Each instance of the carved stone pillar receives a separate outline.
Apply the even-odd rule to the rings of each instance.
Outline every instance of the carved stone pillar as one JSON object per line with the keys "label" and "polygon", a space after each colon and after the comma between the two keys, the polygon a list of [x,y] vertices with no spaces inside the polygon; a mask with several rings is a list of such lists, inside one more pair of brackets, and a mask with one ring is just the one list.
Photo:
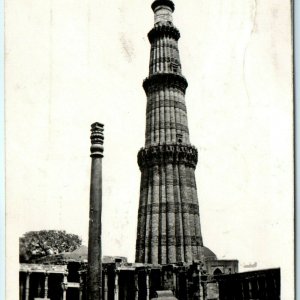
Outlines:
{"label": "carved stone pillar", "polygon": [[138,271],[135,271],[134,280],[135,278],[135,300],[138,300],[139,295],[139,291],[138,278]]}
{"label": "carved stone pillar", "polygon": [[24,279],[23,281],[21,276],[20,275],[19,282],[19,299],[22,300],[23,300],[23,296],[25,288],[24,287]]}
{"label": "carved stone pillar", "polygon": [[245,291],[243,282],[241,279],[240,283],[240,287],[241,291],[242,299],[245,299]]}
{"label": "carved stone pillar", "polygon": [[198,290],[199,296],[199,300],[203,300],[203,292],[202,283],[201,276],[201,272],[202,271],[198,270],[198,280],[199,292]]}
{"label": "carved stone pillar", "polygon": [[176,296],[179,297],[179,292],[180,294],[179,290],[180,292],[179,277],[179,269],[177,266],[176,271]]}
{"label": "carved stone pillar", "polygon": [[119,270],[115,270],[115,279],[114,294],[114,300],[119,300],[119,272],[120,272]]}
{"label": "carved stone pillar", "polygon": [[44,291],[44,298],[48,299],[46,298],[48,298],[48,277],[49,275],[47,271],[45,273]]}
{"label": "carved stone pillar", "polygon": [[37,279],[38,283],[36,293],[37,291],[37,297],[42,297],[42,292],[41,294],[42,288],[42,276]]}
{"label": "carved stone pillar", "polygon": [[84,282],[82,276],[82,271],[79,271],[79,300],[82,300],[83,298],[83,294]]}
{"label": "carved stone pillar", "polygon": [[187,270],[188,272],[187,268],[185,271],[186,281],[186,295],[188,300],[189,298],[189,287],[190,289],[189,285],[189,281],[188,274]]}
{"label": "carved stone pillar", "polygon": [[31,271],[28,271],[26,275],[25,291],[25,300],[29,300],[30,286],[30,279]]}
{"label": "carved stone pillar", "polygon": [[105,267],[103,274],[104,272],[104,300],[108,300],[108,271]]}
{"label": "carved stone pillar", "polygon": [[62,289],[63,291],[63,300],[66,300],[66,295],[68,287],[68,283],[67,278],[68,272],[65,272],[63,275]]}
{"label": "carved stone pillar", "polygon": [[206,300],[207,298],[207,282],[205,281],[202,282],[203,292],[203,300]]}
{"label": "carved stone pillar", "polygon": [[249,294],[249,298],[252,299],[253,297],[253,286],[251,280],[249,280],[248,285]]}
{"label": "carved stone pillar", "polygon": [[146,299],[149,300],[150,298],[150,282],[149,277],[150,273],[150,269],[146,269],[146,292],[147,290]]}
{"label": "carved stone pillar", "polygon": [[173,275],[172,273],[173,277],[173,293],[176,297],[177,293],[177,269],[175,266],[173,269]]}

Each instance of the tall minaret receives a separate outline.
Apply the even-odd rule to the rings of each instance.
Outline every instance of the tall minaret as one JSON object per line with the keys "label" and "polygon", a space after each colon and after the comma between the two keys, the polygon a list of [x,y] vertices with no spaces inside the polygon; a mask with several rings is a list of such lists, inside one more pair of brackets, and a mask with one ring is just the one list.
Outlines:
{"label": "tall minaret", "polygon": [[197,149],[190,144],[185,97],[185,92],[188,84],[181,72],[181,66],[178,48],[179,31],[175,28],[172,22],[172,14],[174,10],[174,3],[170,0],[155,0],[151,6],[154,13],[154,27],[148,34],[151,47],[149,70],[149,76],[144,80],[143,85],[147,98],[145,145],[138,153],[138,162],[141,172],[140,194],[136,246],[136,262],[158,264],[163,264],[179,262],[190,262],[202,259],[202,249],[203,245],[200,224],[198,199],[194,172],[198,158]]}

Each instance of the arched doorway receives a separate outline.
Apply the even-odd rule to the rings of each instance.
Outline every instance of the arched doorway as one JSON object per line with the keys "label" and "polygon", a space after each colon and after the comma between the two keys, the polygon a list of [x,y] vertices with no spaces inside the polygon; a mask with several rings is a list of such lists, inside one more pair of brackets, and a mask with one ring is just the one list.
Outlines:
{"label": "arched doorway", "polygon": [[218,268],[216,268],[213,273],[213,275],[221,275],[222,273],[222,271]]}

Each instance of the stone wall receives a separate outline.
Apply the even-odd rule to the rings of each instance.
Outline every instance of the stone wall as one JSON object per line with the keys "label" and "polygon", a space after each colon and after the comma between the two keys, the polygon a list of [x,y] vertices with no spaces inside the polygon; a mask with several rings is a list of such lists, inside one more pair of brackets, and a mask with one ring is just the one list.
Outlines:
{"label": "stone wall", "polygon": [[[263,270],[243,273],[212,275],[207,273],[204,269],[204,265],[200,263],[188,264],[157,265],[141,264],[134,264],[117,262],[111,263],[103,264],[102,282],[103,300],[148,300],[155,297],[157,291],[166,290],[172,291],[174,296],[178,299],[183,300],[192,300],[196,299],[205,300],[226,300],[233,299],[244,300],[248,299],[263,300],[280,300],[280,269]],[[86,300],[87,291],[86,278],[86,265],[78,262],[70,262],[68,266],[38,265],[21,265],[20,274],[20,299],[25,300],[30,300],[36,297],[43,297],[47,296],[53,300]],[[222,262],[226,266],[226,260]]]}

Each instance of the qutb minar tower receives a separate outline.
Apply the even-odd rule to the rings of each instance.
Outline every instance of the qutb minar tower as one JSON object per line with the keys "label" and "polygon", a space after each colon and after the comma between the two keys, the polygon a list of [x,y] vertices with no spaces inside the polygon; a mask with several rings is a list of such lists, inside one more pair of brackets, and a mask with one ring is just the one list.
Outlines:
{"label": "qutb minar tower", "polygon": [[147,34],[151,45],[149,75],[142,84],[147,96],[145,147],[138,152],[138,162],[141,172],[140,197],[139,204],[137,238],[136,245],[136,262],[158,264],[166,264],[180,262],[191,262],[202,258],[203,244],[200,225],[199,209],[195,176],[195,170],[198,159],[197,149],[190,144],[185,97],[185,92],[188,84],[181,71],[181,66],[178,48],[179,32],[174,26],[172,20],[172,14],[174,10],[174,3],[170,0],[155,0],[151,6],[154,13],[155,24],[152,30]]}

